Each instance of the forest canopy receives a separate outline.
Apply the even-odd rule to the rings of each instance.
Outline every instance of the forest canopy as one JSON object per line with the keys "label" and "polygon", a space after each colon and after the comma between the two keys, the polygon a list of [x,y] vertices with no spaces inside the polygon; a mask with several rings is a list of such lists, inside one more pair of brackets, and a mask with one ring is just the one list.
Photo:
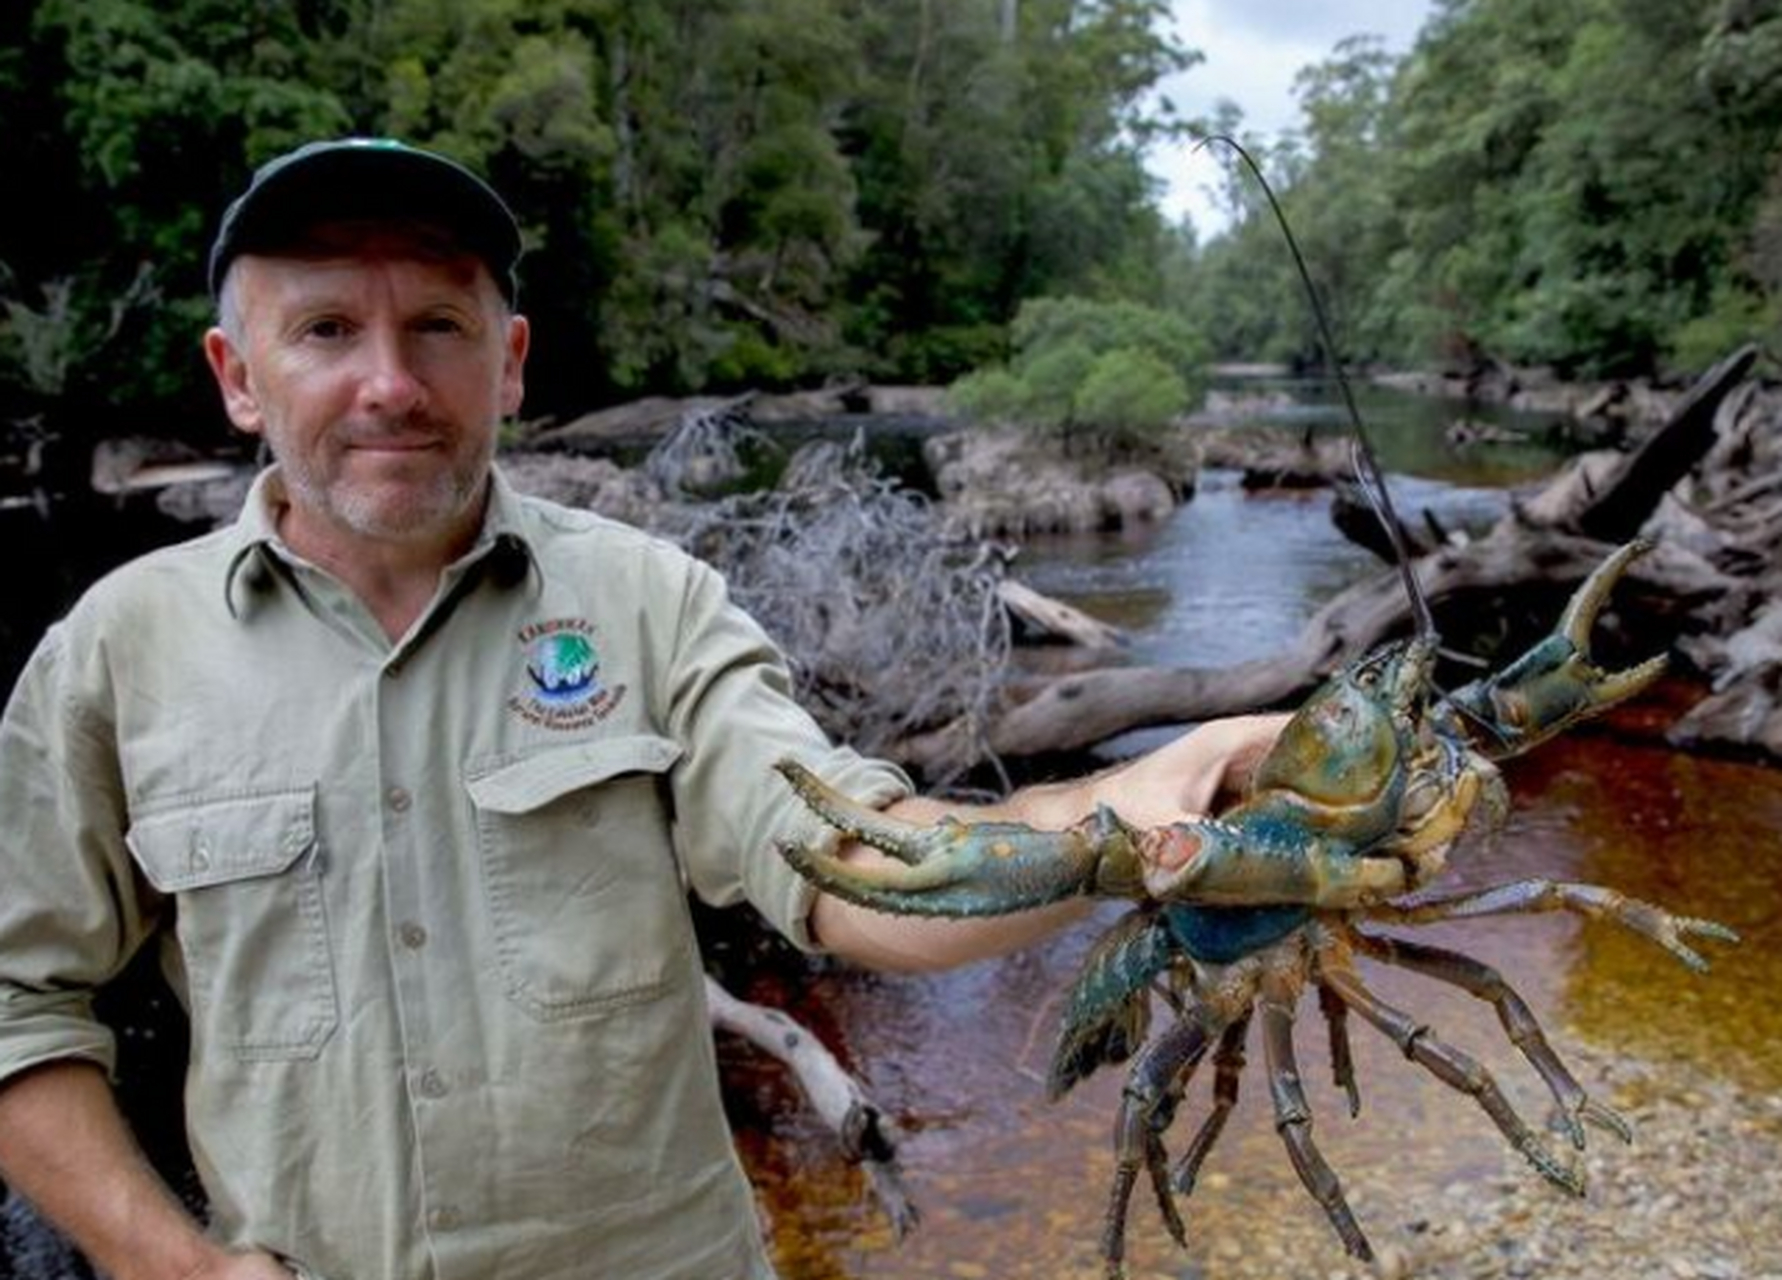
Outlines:
{"label": "forest canopy", "polygon": [[[1349,355],[1403,367],[1495,361],[1553,366],[1564,374],[1590,376],[1699,371],[1741,343],[1756,339],[1782,351],[1782,2],[1760,0],[1441,0],[1412,50],[1399,60],[1368,39],[1351,39],[1297,78],[1304,127],[1276,145],[1257,139]],[[1234,233],[1210,243],[1185,282],[1186,306],[1203,318],[1221,356],[1310,362],[1318,358],[1311,323],[1257,190],[1234,177],[1226,199],[1240,213]]]}
{"label": "forest canopy", "polygon": [[[1397,365],[1539,362],[1576,375],[1687,371],[1752,338],[1777,346],[1782,293],[1782,1],[1759,0],[1444,0],[1404,57],[1357,37],[1299,75],[1304,127],[1280,139],[1248,137],[1235,107],[1206,122],[1178,119],[1158,89],[1198,60],[1164,0],[270,0],[19,0],[0,12],[0,167],[10,186],[0,230],[0,427],[47,420],[75,433],[223,434],[194,338],[210,318],[201,265],[217,215],[259,162],[316,135],[390,134],[452,154],[491,176],[525,223],[524,306],[536,323],[527,413],[557,417],[637,395],[815,384],[840,377],[939,383],[994,366],[1020,368],[1023,305],[1075,299],[1113,317],[1144,307],[1173,316],[1164,344],[1226,359],[1318,360],[1309,314],[1257,187],[1231,166],[1232,229],[1208,240],[1160,215],[1146,147],[1185,132],[1234,132],[1260,154],[1311,261],[1348,358]],[[1175,394],[1161,364],[1192,393],[1205,370],[1127,359],[1104,374],[1093,398],[1137,420]]]}
{"label": "forest canopy", "polygon": [[0,336],[0,372],[15,418],[34,396],[163,418],[211,410],[194,339],[209,316],[201,266],[217,216],[259,162],[315,135],[388,134],[443,151],[486,173],[518,210],[528,243],[521,293],[538,335],[529,380],[530,413],[571,412],[633,394],[805,383],[838,374],[941,382],[1003,351],[1006,324],[1025,297],[1089,293],[1160,301],[1154,268],[1170,241],[1143,165],[1142,147],[1171,121],[1152,87],[1191,57],[1165,34],[1167,6],[1155,0],[277,0],[245,6],[210,0],[25,0],[0,14],[0,112],[17,126],[0,135],[0,171],[17,176],[0,240],[0,290],[10,318]]}

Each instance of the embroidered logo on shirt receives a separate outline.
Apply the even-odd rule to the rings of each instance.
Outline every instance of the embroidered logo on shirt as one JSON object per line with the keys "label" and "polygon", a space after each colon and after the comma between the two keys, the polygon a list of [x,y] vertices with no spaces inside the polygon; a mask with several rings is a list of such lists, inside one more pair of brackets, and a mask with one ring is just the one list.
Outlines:
{"label": "embroidered logo on shirt", "polygon": [[519,631],[518,640],[524,654],[526,683],[522,691],[509,697],[508,709],[530,722],[551,729],[573,729],[585,727],[605,718],[625,695],[625,685],[609,688],[601,683],[599,655],[594,643],[594,627],[584,619],[567,618],[528,624]]}

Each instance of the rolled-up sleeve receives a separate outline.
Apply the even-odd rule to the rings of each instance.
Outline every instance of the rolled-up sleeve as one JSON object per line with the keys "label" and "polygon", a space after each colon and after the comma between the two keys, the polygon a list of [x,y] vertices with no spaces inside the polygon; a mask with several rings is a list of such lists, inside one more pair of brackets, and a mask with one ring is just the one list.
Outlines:
{"label": "rolled-up sleeve", "polygon": [[671,730],[687,752],[674,773],[676,844],[695,893],[713,905],[731,905],[744,897],[796,946],[813,949],[808,918],[816,893],[777,852],[777,842],[829,840],[834,834],[800,803],[772,765],[781,758],[794,758],[858,801],[877,808],[912,793],[911,782],[899,768],[834,744],[792,696],[790,676],[781,654],[757,623],[730,601],[721,578],[710,568],[693,561],[682,600],[667,693]]}
{"label": "rolled-up sleeve", "polygon": [[112,1035],[92,1015],[92,994],[126,964],[153,927],[159,901],[137,873],[125,843],[126,811],[102,659],[62,626],[47,635],[24,671],[0,720],[0,1083],[34,1066],[61,1059],[86,1059],[113,1071],[116,1053]]}

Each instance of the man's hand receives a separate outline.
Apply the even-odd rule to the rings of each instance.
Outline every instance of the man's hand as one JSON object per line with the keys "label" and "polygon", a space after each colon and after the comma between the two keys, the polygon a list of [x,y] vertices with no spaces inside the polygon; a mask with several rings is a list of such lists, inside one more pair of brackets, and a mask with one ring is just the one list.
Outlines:
{"label": "man's hand", "polygon": [[1185,818],[1211,815],[1246,792],[1252,776],[1290,718],[1286,713],[1269,713],[1226,718],[1205,723],[1160,748],[1091,780],[1095,801],[1110,806],[1127,824],[1143,829],[1163,826]]}

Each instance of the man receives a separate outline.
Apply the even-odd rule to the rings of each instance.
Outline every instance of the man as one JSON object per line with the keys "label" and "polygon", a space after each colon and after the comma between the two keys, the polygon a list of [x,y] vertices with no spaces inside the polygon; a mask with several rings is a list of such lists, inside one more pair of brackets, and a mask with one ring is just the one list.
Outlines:
{"label": "man", "polygon": [[[93,589],[39,647],[0,725],[0,1170],[117,1280],[624,1277],[628,1280],[771,1276],[721,1110],[685,894],[752,903],[790,937],[867,963],[908,968],[960,963],[1030,941],[1069,912],[972,925],[894,920],[813,895],[773,852],[775,839],[820,834],[769,766],[790,754],[853,795],[920,820],[939,814],[895,769],[833,746],[789,697],[781,660],[709,569],[635,530],[514,494],[491,465],[498,422],[519,408],[530,331],[513,309],[519,232],[496,193],[454,162],[384,140],[347,140],[304,147],[265,166],[225,216],[210,261],[220,318],[203,345],[233,423],[264,439],[274,457],[234,526],[126,566]],[[151,942],[192,1016],[187,1122],[213,1219],[202,1231],[147,1169],[120,1120],[105,1078],[114,1048],[90,1013],[90,993]],[[1269,720],[1222,722],[1116,774],[1017,794],[996,814],[1063,827],[1106,800],[1143,825],[1205,808],[1278,727]]]}

